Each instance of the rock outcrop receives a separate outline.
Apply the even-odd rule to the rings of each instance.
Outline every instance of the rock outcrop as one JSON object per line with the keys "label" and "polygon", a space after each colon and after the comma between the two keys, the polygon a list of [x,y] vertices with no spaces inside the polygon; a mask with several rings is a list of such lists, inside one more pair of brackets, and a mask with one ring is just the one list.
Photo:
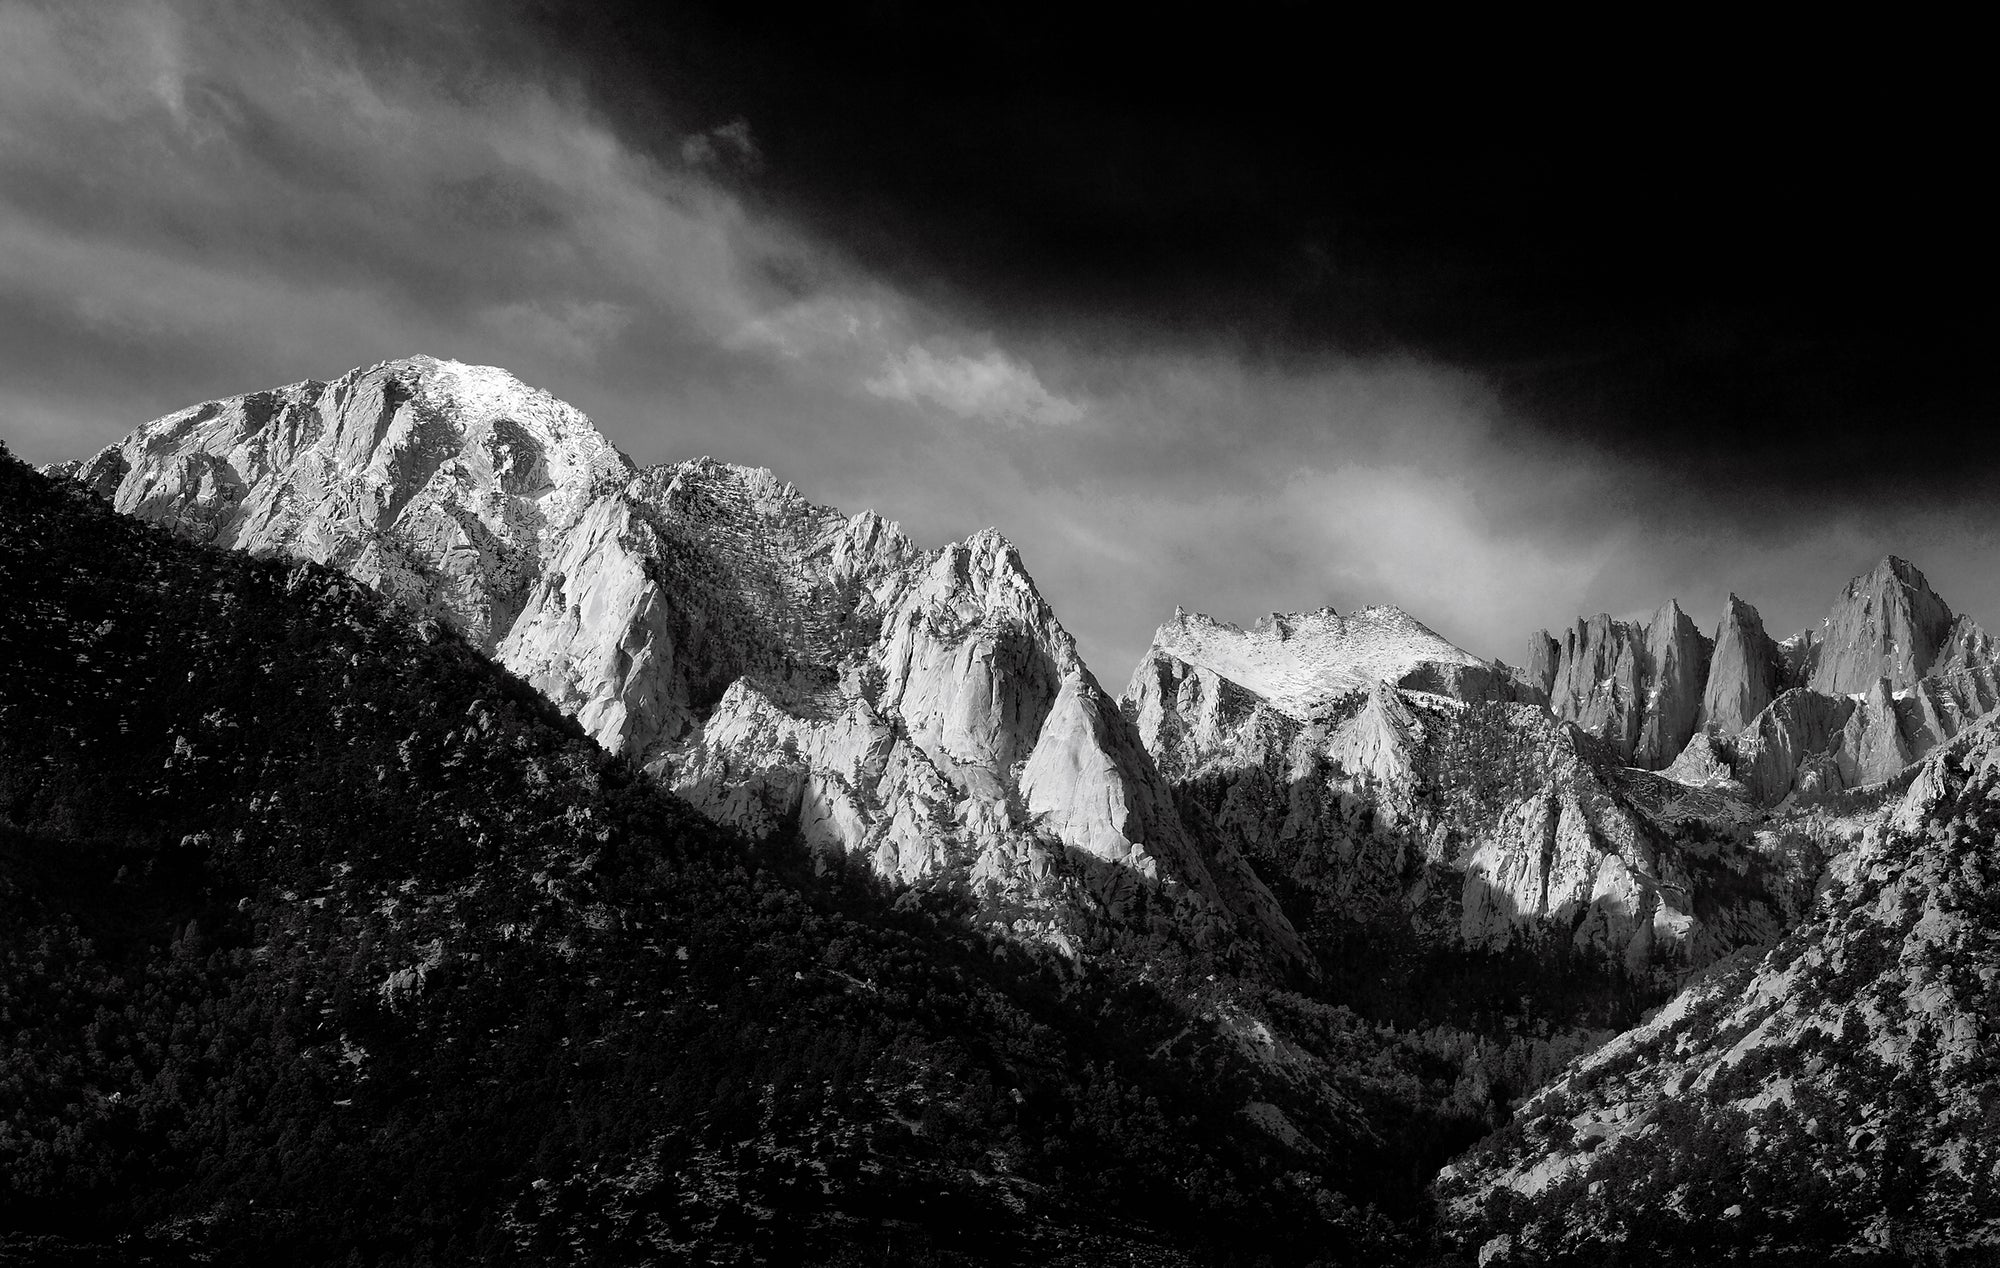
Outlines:
{"label": "rock outcrop", "polygon": [[1836,695],[1864,693],[1885,677],[1895,692],[1911,686],[1926,675],[1953,625],[1953,613],[1931,589],[1922,573],[1904,560],[1889,555],[1871,572],[1851,582],[1823,622],[1817,658],[1807,685],[1820,692]]}
{"label": "rock outcrop", "polygon": [[1522,669],[1516,673],[1517,697],[1523,703],[1548,703],[1552,694],[1561,659],[1561,645],[1546,631],[1537,631],[1531,636],[1527,659]]}
{"label": "rock outcrop", "polygon": [[1705,681],[1709,675],[1712,646],[1676,602],[1670,601],[1655,614],[1647,629],[1646,650],[1647,684],[1640,737],[1633,753],[1634,764],[1651,770],[1670,765],[1696,730],[1701,715]]}
{"label": "rock outcrop", "polygon": [[1820,631],[1809,628],[1780,641],[1778,645],[1778,656],[1781,667],[1780,681],[1783,688],[1805,686],[1810,682],[1817,668],[1821,648]]}
{"label": "rock outcrop", "polygon": [[1884,781],[1900,773],[1917,756],[1904,733],[1904,723],[1898,701],[1892,695],[1888,678],[1878,679],[1863,699],[1857,702],[1831,751],[1844,788],[1855,788]]}
{"label": "rock outcrop", "polygon": [[[1767,951],[1721,964],[1642,1025],[1579,1061],[1522,1105],[1511,1127],[1444,1170],[1437,1184],[1450,1227],[1467,1250],[1510,1238],[1500,1263],[1582,1262],[1607,1254],[1656,1258],[1774,1246],[1834,1263],[1881,1258],[1884,1248],[1917,1247],[1939,1259],[1980,1258],[2000,1227],[2000,1198],[1993,1185],[1995,983],[2000,980],[2000,871],[1993,850],[2000,823],[2000,726],[1990,719],[1975,725],[1923,763],[1897,805],[1856,830],[1859,844],[1828,879],[1818,910]],[[1862,707],[1888,699],[1884,678]]]}
{"label": "rock outcrop", "polygon": [[[1550,712],[1598,739],[1635,766],[1693,777],[1689,787],[1717,787],[1717,762],[1729,767],[1727,779],[1768,805],[1797,793],[1814,797],[1883,782],[2000,703],[1992,640],[1966,618],[1955,618],[1916,568],[1892,555],[1847,586],[1821,625],[1775,643],[1755,608],[1731,594],[1712,641],[1700,638],[1676,604],[1667,604],[1643,627],[1601,615],[1567,630],[1548,675]],[[1548,635],[1539,633],[1531,643],[1530,665],[1546,652]],[[1695,737],[1702,736],[1702,752],[1685,764],[1677,760]],[[1525,699],[1538,675],[1526,670],[1516,674]]]}
{"label": "rock outcrop", "polygon": [[419,358],[346,375],[331,383],[307,382],[182,410],[147,425],[70,472],[125,513],[172,524],[183,535],[221,547],[306,558],[340,568],[419,611],[448,620],[481,649],[491,651],[510,626],[543,560],[604,492],[632,476],[631,464],[573,408],[525,387],[501,370]]}
{"label": "rock outcrop", "polygon": [[1504,700],[1512,698],[1513,674],[1460,649],[1394,606],[1371,606],[1343,616],[1330,607],[1304,613],[1267,615],[1248,629],[1180,609],[1156,634],[1153,646],[1183,663],[1200,666],[1239,684],[1297,717],[1308,715],[1319,702],[1352,691],[1369,690],[1378,682],[1470,700]]}
{"label": "rock outcrop", "polygon": [[1802,687],[1783,692],[1736,739],[1732,768],[1737,778],[1764,804],[1775,804],[1801,784],[1809,792],[1838,791],[1838,784],[1827,787],[1825,772],[1811,765],[1811,759],[1824,757],[1839,738],[1856,704],[1846,697],[1831,697]]}
{"label": "rock outcrop", "polygon": [[1925,680],[1919,684],[1926,729],[1944,737],[1954,736],[1966,723],[2000,707],[2000,665],[1996,664],[1996,643],[1971,618],[1960,616],[1955,620]]}
{"label": "rock outcrop", "polygon": [[1633,753],[1642,729],[1646,687],[1646,632],[1643,626],[1601,615],[1579,621],[1564,633],[1548,706],[1555,717],[1571,723],[1627,758]]}
{"label": "rock outcrop", "polygon": [[[496,370],[418,358],[182,411],[153,423],[70,472],[127,511],[218,545],[325,562],[450,625],[558,704],[610,750],[627,754],[714,817],[760,835],[795,831],[817,850],[853,855],[902,883],[956,883],[1007,908],[1011,922],[1061,941],[1061,899],[1107,865],[1154,883],[1198,931],[1239,927],[1290,955],[1299,945],[1270,896],[1238,858],[1207,857],[1176,816],[1171,797],[1127,719],[1097,684],[1006,540],[990,530],[935,551],[917,547],[891,521],[818,507],[771,473],[705,459],[638,471],[574,410]],[[1478,681],[1479,662],[1430,671]]]}
{"label": "rock outcrop", "polygon": [[[1537,705],[1427,690],[1436,673],[1410,671],[1413,662],[1469,668],[1478,663],[1385,609],[1369,609],[1337,627],[1327,614],[1276,618],[1248,631],[1180,611],[1162,628],[1127,689],[1123,706],[1173,789],[1185,820],[1235,847],[1287,900],[1295,927],[1334,930],[1354,925],[1417,927],[1435,945],[1483,948],[1564,942],[1642,973],[1710,958],[1736,937],[1694,917],[1694,895],[1703,888],[1665,830],[1618,791],[1616,765],[1599,746]],[[1682,616],[1676,638],[1664,640],[1660,658],[1674,665],[1701,646]],[[1677,705],[1690,727],[1699,697],[1676,672]],[[1755,880],[1716,906],[1755,906]],[[1730,928],[1769,930],[1774,918],[1766,911]],[[1755,864],[1737,859],[1739,887]]]}
{"label": "rock outcrop", "polygon": [[1992,640],[1969,618],[1955,617],[1915,567],[1892,555],[1847,586],[1817,631],[1808,630],[1775,646],[1769,673],[1784,689],[1739,731],[1731,733],[1740,706],[1755,702],[1757,636],[1762,632],[1740,614],[1749,610],[1732,599],[1732,615],[1725,618],[1710,686],[1707,724],[1718,748],[1732,752],[1735,776],[1762,801],[1772,803],[1794,793],[1812,797],[1892,780],[1911,764],[1999,705]]}
{"label": "rock outcrop", "polygon": [[1544,638],[1558,647],[1548,706],[1555,717],[1574,724],[1634,764],[1652,769],[1670,764],[1699,724],[1711,646],[1676,602],[1668,602],[1645,625],[1615,620],[1605,613],[1576,623],[1558,643],[1543,632],[1533,644],[1538,650]]}
{"label": "rock outcrop", "polygon": [[1763,711],[1786,683],[1787,675],[1778,644],[1767,635],[1758,610],[1731,594],[1718,626],[1701,710],[1704,725],[1731,736],[1741,731]]}

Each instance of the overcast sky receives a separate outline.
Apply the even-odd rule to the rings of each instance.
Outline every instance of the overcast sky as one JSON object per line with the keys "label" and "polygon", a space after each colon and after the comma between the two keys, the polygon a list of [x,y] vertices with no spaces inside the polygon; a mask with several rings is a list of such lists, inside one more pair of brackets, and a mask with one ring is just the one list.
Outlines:
{"label": "overcast sky", "polygon": [[0,3],[0,437],[34,462],[84,454],[179,406],[419,352],[504,367],[573,404],[642,464],[708,455],[773,468],[819,502],[888,514],[928,546],[996,525],[1011,538],[1101,679],[1116,690],[1175,604],[1244,622],[1266,611],[1395,602],[1476,653],[1519,661],[1529,630],[1597,611],[1636,616],[1675,596],[1709,629],[1730,590],[1759,605],[1775,635],[1814,621],[1847,578],[1890,551],[1915,559],[1956,609],[1998,619],[1992,212],[1975,101],[1911,95],[1837,65],[1789,76],[1745,49],[1743,66],[1691,60],[1654,79],[1607,52],[1593,77],[1359,29],[1331,41],[1303,7],[1147,7],[1129,21],[1080,21],[1067,9],[826,5],[782,22],[745,6],[383,5]]}

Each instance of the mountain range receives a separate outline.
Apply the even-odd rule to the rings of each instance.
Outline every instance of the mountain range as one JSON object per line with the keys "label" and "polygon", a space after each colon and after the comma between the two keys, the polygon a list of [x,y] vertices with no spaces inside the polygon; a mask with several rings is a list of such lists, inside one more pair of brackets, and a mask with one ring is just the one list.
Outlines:
{"label": "mountain range", "polygon": [[[1809,1243],[1826,1255],[1955,1253],[1994,1236],[1993,1163],[1976,1140],[2000,1099],[1978,1049],[1983,965],[1990,825],[1964,808],[1984,796],[1999,688],[1992,639],[1893,555],[1838,593],[1820,625],[1778,641],[1733,594],[1709,635],[1673,600],[1642,623],[1600,614],[1531,638],[1522,667],[1476,658],[1395,607],[1274,613],[1247,629],[1177,609],[1116,698],[1101,686],[1006,538],[991,530],[927,550],[879,515],[822,508],[773,473],[702,459],[640,470],[573,409],[499,370],[419,357],[177,411],[48,476],[196,545],[339,575],[385,601],[419,643],[464,647],[659,794],[756,850],[799,851],[802,889],[879,884],[1054,981],[1148,982],[1167,996],[1143,1017],[1223,1037],[1241,1094],[1227,1146],[1332,1182],[1321,1235],[1375,1253],[1549,1262],[1618,1245],[1714,1244],[1722,1254]],[[1791,1205],[1723,1217],[1691,1189],[1683,1134],[1767,1187]],[[1329,1160],[1342,1154],[1393,1159],[1413,1195],[1440,1164],[1436,1205],[1401,1206]],[[1839,1179],[1832,1122],[1867,1133],[1894,1181]],[[1836,1100],[1809,1131],[1791,1122],[1802,1095]],[[1833,1035],[1852,1058],[1837,1077],[1811,1034]],[[1909,1090],[1892,1131],[1878,1102],[1889,1083]],[[1635,1202],[1665,1203],[1671,1218],[1612,1218]],[[1882,1215],[1824,1220],[1869,1201]],[[1845,1004],[1848,990],[1907,1006]],[[1364,1200],[1376,1226],[1337,1214]]]}

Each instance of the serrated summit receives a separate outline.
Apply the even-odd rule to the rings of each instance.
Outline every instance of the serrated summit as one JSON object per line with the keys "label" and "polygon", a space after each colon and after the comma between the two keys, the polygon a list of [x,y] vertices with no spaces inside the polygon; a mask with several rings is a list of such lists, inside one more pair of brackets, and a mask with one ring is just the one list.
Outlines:
{"label": "serrated summit", "polygon": [[1600,615],[1579,622],[1558,641],[1543,630],[1530,639],[1530,661],[1548,688],[1551,712],[1598,738],[1635,766],[1674,773],[1677,767],[1712,773],[1716,765],[1765,805],[1859,789],[1891,779],[2000,703],[1990,637],[1972,620],[1954,613],[1914,565],[1891,554],[1843,588],[1820,623],[1781,641],[1769,637],[1757,609],[1731,593],[1712,636],[1702,635],[1671,601],[1646,626]]}
{"label": "serrated summit", "polygon": [[918,547],[890,520],[817,506],[772,472],[702,459],[639,470],[572,408],[497,369],[418,356],[175,412],[65,471],[126,511],[217,546],[326,562],[452,627],[571,714],[606,748],[629,756],[715,818],[760,836],[794,830],[814,849],[851,855],[898,882],[952,883],[1006,904],[1015,930],[1067,946],[1057,898],[1091,868],[1112,865],[1160,884],[1196,930],[1241,928],[1293,955],[1297,939],[1257,879],[1235,859],[1208,857],[1186,831],[1134,730],[1098,685],[1006,539],[990,530],[933,551]]}

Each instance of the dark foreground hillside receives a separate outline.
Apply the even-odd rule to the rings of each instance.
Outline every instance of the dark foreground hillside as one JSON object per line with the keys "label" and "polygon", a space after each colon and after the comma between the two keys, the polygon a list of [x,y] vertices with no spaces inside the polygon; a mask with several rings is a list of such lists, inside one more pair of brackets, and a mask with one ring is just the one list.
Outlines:
{"label": "dark foreground hillside", "polygon": [[728,836],[608,758],[537,696],[435,626],[415,626],[334,572],[199,550],[0,456],[0,1262],[428,1263],[1097,1262],[1377,1263],[1421,1259],[1428,1221],[1419,1176],[1479,1123],[1451,1109],[1457,1058],[1383,1036],[1343,1011],[1270,991],[1256,998],[1315,1041],[1310,1078],[1248,1038],[1199,953],[1173,943],[1091,974],[968,934],[939,899],[882,893],[862,877],[815,876],[804,856]]}
{"label": "dark foreground hillside", "polygon": [[1989,718],[1968,728],[1915,771],[1893,812],[1834,871],[1812,916],[1761,956],[1746,954],[1719,965],[1648,1023],[1608,1044],[1529,1100],[1516,1121],[1448,1168],[1438,1185],[1458,1234],[1494,1262],[1518,1264],[1700,1263],[1989,1265],[2000,1262],[2000,808],[2000,721]]}

